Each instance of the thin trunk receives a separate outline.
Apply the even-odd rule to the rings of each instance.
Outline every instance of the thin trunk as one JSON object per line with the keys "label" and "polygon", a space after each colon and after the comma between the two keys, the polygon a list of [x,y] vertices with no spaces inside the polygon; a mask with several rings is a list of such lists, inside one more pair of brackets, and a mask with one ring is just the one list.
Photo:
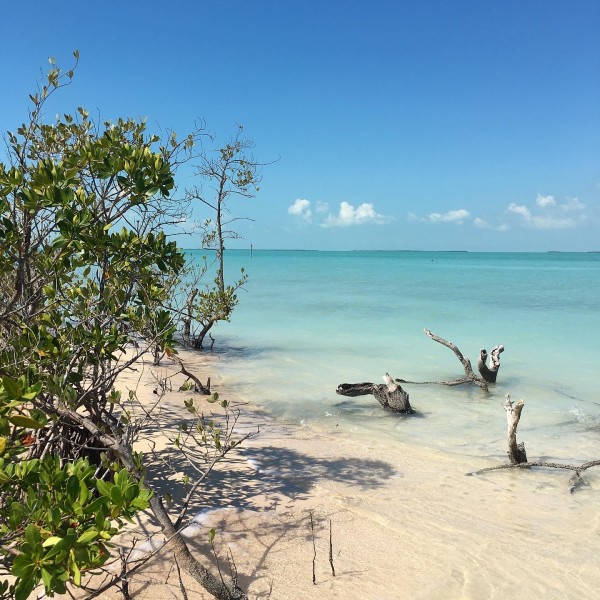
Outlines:
{"label": "thin trunk", "polygon": [[[166,537],[171,539],[168,544],[174,552],[180,566],[206,590],[213,596],[219,600],[247,600],[246,594],[238,586],[229,587],[223,581],[216,577],[194,558],[184,540],[174,526],[160,496],[155,493],[150,500],[150,506]],[[91,420],[84,417],[71,409],[58,409],[60,415],[66,416],[78,423],[86,429],[109,449],[115,452],[126,469],[135,477],[140,477],[131,450],[128,445],[109,434],[103,433]]]}
{"label": "thin trunk", "polygon": [[524,443],[517,444],[516,433],[522,410],[524,406],[524,401],[522,400],[515,404],[510,400],[510,396],[507,394],[507,399],[503,406],[507,415],[508,454],[509,460],[511,464],[519,464],[528,462],[525,450]]}

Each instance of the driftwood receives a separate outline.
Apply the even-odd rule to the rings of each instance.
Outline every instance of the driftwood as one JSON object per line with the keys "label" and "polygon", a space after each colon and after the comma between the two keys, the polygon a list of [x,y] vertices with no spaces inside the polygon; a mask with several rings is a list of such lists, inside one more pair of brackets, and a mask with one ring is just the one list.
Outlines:
{"label": "driftwood", "polygon": [[480,356],[478,362],[478,370],[485,381],[489,383],[495,383],[496,381],[498,371],[500,367],[500,355],[504,350],[504,345],[498,345],[492,349],[490,353],[490,368],[487,365],[488,352],[484,349],[480,349]]}
{"label": "driftwood", "polygon": [[409,401],[409,394],[403,390],[401,386],[387,372],[383,378],[386,384],[376,384],[368,382],[353,384],[344,383],[339,385],[336,390],[336,393],[346,396],[355,396],[372,394],[380,403],[384,407],[396,412],[410,414],[414,413]]}
{"label": "driftwood", "polygon": [[192,373],[186,368],[182,360],[174,353],[170,352],[168,355],[170,359],[179,364],[181,373],[190,379],[194,382],[194,391],[198,392],[205,395],[211,395],[210,388],[211,381],[209,377],[205,386],[202,382]]}
{"label": "driftwood", "polygon": [[432,384],[451,386],[461,385],[467,383],[472,383],[487,391],[488,387],[487,383],[495,382],[500,363],[499,354],[504,351],[504,346],[499,345],[494,348],[491,353],[492,358],[491,369],[486,366],[487,354],[487,350],[481,350],[478,365],[482,377],[478,377],[473,370],[470,359],[466,358],[455,344],[440,337],[433,333],[428,329],[424,329],[425,334],[432,339],[437,342],[452,350],[462,364],[465,373],[464,377],[448,381],[427,381],[419,382],[409,381],[402,379],[395,379],[400,383],[406,383],[419,385]]}
{"label": "driftwood", "polygon": [[511,401],[509,395],[506,395],[506,402],[502,405],[506,412],[508,431],[508,456],[511,464],[519,464],[527,462],[527,458],[524,443],[518,444],[516,440],[516,432],[524,404],[524,400],[520,400],[516,405]]}
{"label": "driftwood", "polygon": [[490,355],[491,359],[489,368],[487,364],[488,353],[485,349],[481,349],[478,364],[481,377],[474,373],[470,360],[463,355],[456,345],[434,334],[426,328],[425,333],[428,337],[452,350],[462,364],[465,373],[464,377],[449,381],[425,381],[417,382],[391,378],[387,372],[384,377],[385,385],[379,385],[369,382],[351,384],[345,383],[339,385],[336,390],[338,394],[348,396],[355,396],[372,394],[384,407],[396,412],[413,413],[414,411],[410,405],[408,393],[401,388],[400,383],[417,384],[434,384],[450,386],[454,386],[466,383],[474,383],[484,390],[488,390],[488,383],[495,383],[500,364],[500,353],[504,351],[504,346],[498,345],[492,349]]}
{"label": "driftwood", "polygon": [[571,485],[570,490],[572,494],[575,491],[586,484],[580,474],[591,467],[600,466],[600,460],[596,460],[588,461],[580,465],[539,461],[534,461],[528,462],[523,443],[516,444],[516,430],[524,404],[522,400],[516,404],[512,403],[509,395],[506,396],[506,402],[502,405],[507,414],[508,434],[508,454],[510,462],[503,464],[484,468],[466,475],[473,476],[488,472],[507,469],[528,469],[534,467],[569,470],[574,472],[570,482]]}

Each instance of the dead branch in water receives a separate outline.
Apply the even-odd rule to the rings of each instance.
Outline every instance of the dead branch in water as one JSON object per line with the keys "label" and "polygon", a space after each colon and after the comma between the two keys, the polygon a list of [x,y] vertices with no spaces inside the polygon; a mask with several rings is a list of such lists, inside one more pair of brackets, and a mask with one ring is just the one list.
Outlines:
{"label": "dead branch in water", "polygon": [[487,392],[488,388],[487,382],[495,382],[500,364],[499,354],[504,351],[504,346],[498,344],[491,352],[492,363],[489,369],[486,364],[487,356],[487,352],[484,348],[480,352],[480,357],[478,363],[478,367],[482,377],[480,377],[474,373],[470,360],[466,358],[455,344],[433,333],[428,329],[424,329],[425,334],[432,339],[437,342],[452,350],[462,364],[465,373],[464,377],[448,381],[427,381],[421,382],[409,381],[402,379],[396,379],[396,382],[420,385],[431,384],[450,386],[462,385],[471,382]]}
{"label": "dead branch in water", "polygon": [[410,414],[414,413],[409,401],[409,395],[387,372],[383,377],[385,384],[377,384],[366,382],[355,384],[344,383],[337,386],[336,393],[341,395],[350,396],[366,395],[371,394],[379,401],[382,406],[396,412]]}
{"label": "dead branch in water", "polygon": [[510,396],[507,394],[506,401],[502,405],[507,414],[508,434],[508,449],[509,463],[484,468],[466,475],[473,476],[478,475],[488,472],[507,469],[528,469],[534,467],[569,470],[574,472],[570,482],[571,486],[570,491],[572,493],[586,484],[585,480],[581,477],[581,473],[592,467],[600,466],[600,460],[594,460],[586,462],[579,466],[570,464],[539,461],[532,461],[528,463],[523,442],[517,445],[516,436],[516,430],[524,404],[522,400],[515,404],[510,400]]}
{"label": "dead branch in water", "polygon": [[495,383],[497,378],[497,374],[500,367],[500,355],[504,350],[504,345],[497,345],[490,351],[490,368],[487,365],[488,352],[484,349],[480,349],[480,356],[478,362],[478,370],[485,381],[489,383]]}
{"label": "dead branch in water", "polygon": [[508,456],[511,464],[517,464],[526,463],[527,460],[524,443],[518,444],[516,440],[516,432],[524,404],[524,400],[520,400],[516,405],[511,401],[509,395],[506,395],[506,403],[502,404],[506,412],[508,431],[507,429],[508,439]]}

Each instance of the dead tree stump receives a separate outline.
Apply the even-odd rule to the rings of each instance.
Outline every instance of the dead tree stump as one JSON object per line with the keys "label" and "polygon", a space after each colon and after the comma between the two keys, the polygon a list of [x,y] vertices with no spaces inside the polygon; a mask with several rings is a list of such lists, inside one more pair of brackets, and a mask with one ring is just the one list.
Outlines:
{"label": "dead tree stump", "polygon": [[527,463],[527,458],[524,443],[517,443],[516,437],[516,433],[522,410],[525,402],[521,400],[515,405],[510,399],[510,395],[506,395],[506,402],[502,405],[506,412],[507,417],[508,449],[508,456],[511,464],[518,464]]}
{"label": "dead tree stump", "polygon": [[485,349],[480,349],[480,356],[478,362],[478,370],[484,380],[489,383],[495,383],[496,381],[498,371],[500,367],[500,355],[504,350],[504,345],[497,345],[490,351],[490,367],[487,366],[487,360],[488,354]]}
{"label": "dead tree stump", "polygon": [[415,412],[411,406],[409,400],[409,395],[387,372],[383,378],[386,384],[376,384],[368,382],[353,384],[344,383],[339,385],[336,390],[336,393],[346,396],[373,395],[383,407],[399,413],[411,414]]}

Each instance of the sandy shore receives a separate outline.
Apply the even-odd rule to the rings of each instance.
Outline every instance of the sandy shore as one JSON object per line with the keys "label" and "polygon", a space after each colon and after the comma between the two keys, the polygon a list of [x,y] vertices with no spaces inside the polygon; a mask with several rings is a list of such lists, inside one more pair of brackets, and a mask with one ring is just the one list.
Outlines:
{"label": "sandy shore", "polygon": [[[370,599],[595,598],[600,585],[597,557],[600,550],[600,513],[597,509],[599,482],[571,496],[568,485],[569,475],[561,472],[497,472],[471,478],[464,474],[492,464],[487,458],[476,459],[399,445],[392,448],[377,439],[356,438],[336,430],[318,430],[274,421],[247,406],[241,406],[240,433],[261,430],[219,464],[195,498],[185,536],[194,552],[216,567],[208,539],[209,528],[216,528],[215,546],[222,572],[228,576],[227,555],[232,552],[239,575],[239,582],[252,598],[271,598],[275,600],[324,599]],[[170,599],[182,597],[172,556],[166,548],[152,558],[131,582],[130,591],[134,598]],[[164,459],[177,467],[178,450],[166,440],[186,414],[181,404],[193,394],[174,391],[167,393],[162,402],[161,425],[149,433]],[[155,399],[151,369],[147,367],[123,379],[124,388],[136,387],[139,398],[149,404]],[[127,538],[135,537],[142,550],[160,545],[161,537],[149,516],[144,516]],[[218,376],[218,365],[205,365],[201,355],[183,354],[186,365],[203,379],[213,375],[214,390],[226,391]],[[184,467],[178,475],[169,475],[161,490],[178,498]],[[208,598],[192,580],[182,579],[189,598]],[[153,371],[164,377],[177,369],[166,363]],[[333,575],[329,559],[330,522],[332,530]],[[313,585],[313,536],[316,549],[315,580]],[[206,402],[203,396],[193,395],[196,403]],[[184,378],[178,377],[173,383],[176,390]],[[162,469],[155,462],[150,469]]]}

